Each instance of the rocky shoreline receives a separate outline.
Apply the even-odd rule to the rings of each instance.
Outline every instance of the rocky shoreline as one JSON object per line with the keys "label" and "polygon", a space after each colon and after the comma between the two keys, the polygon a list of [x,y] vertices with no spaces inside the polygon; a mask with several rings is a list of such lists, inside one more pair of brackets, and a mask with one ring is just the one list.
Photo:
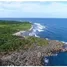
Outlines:
{"label": "rocky shoreline", "polygon": [[[61,42],[54,40],[49,40],[45,38],[45,40],[49,41],[48,42],[48,45],[42,46],[38,46],[36,43],[32,44],[33,46],[34,47],[30,46],[28,50],[22,50],[20,49],[19,51],[15,51],[11,53],[3,55],[0,55],[0,66],[42,66],[43,64],[42,65],[42,60],[43,56],[50,56],[60,52],[64,52],[67,51],[67,45]],[[33,29],[33,24],[32,27],[28,30],[30,31],[20,31],[12,35],[14,35],[22,37],[29,36],[29,32]],[[65,45],[66,45],[66,46],[65,47]]]}
{"label": "rocky shoreline", "polygon": [[[44,55],[45,56],[50,56],[55,54],[59,52],[62,52],[63,50],[63,48],[64,44],[60,42],[58,42],[54,40],[48,40],[48,45],[46,46],[38,46],[37,44],[33,44],[33,49],[32,46],[27,50],[23,51],[25,50],[16,51],[10,54],[5,55],[1,57],[0,63],[1,67],[2,65],[13,66],[42,66],[42,61],[41,61]],[[67,51],[66,48],[65,51]]]}

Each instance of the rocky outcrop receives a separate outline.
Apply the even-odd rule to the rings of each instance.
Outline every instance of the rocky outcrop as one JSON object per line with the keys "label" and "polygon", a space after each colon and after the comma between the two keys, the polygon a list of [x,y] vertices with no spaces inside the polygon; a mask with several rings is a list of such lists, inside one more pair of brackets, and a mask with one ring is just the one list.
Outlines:
{"label": "rocky outcrop", "polygon": [[48,45],[44,46],[38,46],[37,44],[33,44],[33,48],[32,46],[26,51],[22,50],[13,52],[13,53],[9,55],[5,55],[1,57],[0,63],[1,67],[2,65],[5,66],[3,65],[12,66],[41,66],[42,65],[41,60],[43,56],[49,56],[56,52],[58,52],[58,50],[60,50],[64,44],[60,42],[58,42],[54,40],[49,40],[48,43],[49,41]]}

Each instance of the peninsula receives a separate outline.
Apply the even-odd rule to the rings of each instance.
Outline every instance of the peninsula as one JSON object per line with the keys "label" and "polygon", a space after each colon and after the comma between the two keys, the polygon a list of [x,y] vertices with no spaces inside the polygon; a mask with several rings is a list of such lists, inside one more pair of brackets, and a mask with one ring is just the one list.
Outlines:
{"label": "peninsula", "polygon": [[[49,40],[42,38],[40,38],[32,36],[25,36],[26,35],[28,35],[25,33],[29,33],[32,29],[32,23],[28,22],[11,21],[4,21],[0,20],[0,63],[1,67],[3,65],[11,65],[15,66],[19,65],[17,66],[23,65],[23,66],[27,65],[27,66],[31,65],[35,66],[36,65],[42,65],[42,61],[41,60],[43,56],[50,56],[54,54],[55,53],[60,52],[58,51],[62,52],[67,50],[64,48],[63,50],[64,43],[54,40]],[[24,33],[24,36],[23,35]]]}

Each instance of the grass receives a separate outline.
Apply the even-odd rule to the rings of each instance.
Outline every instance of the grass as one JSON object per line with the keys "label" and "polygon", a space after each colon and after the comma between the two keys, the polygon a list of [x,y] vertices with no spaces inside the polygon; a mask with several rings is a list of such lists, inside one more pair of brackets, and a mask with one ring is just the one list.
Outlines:
{"label": "grass", "polygon": [[0,52],[4,52],[8,53],[8,52],[17,50],[21,49],[26,50],[34,43],[40,46],[43,46],[48,44],[48,41],[44,39],[33,37],[29,37],[23,38],[11,35],[14,33],[19,31],[24,30],[28,31],[31,27],[32,24],[28,22],[25,22],[21,23],[23,22],[13,21],[0,21]]}
{"label": "grass", "polygon": [[38,45],[39,46],[45,46],[49,43],[48,42],[46,39],[35,37],[34,37],[29,36],[25,38],[27,39],[33,44],[34,43]]}

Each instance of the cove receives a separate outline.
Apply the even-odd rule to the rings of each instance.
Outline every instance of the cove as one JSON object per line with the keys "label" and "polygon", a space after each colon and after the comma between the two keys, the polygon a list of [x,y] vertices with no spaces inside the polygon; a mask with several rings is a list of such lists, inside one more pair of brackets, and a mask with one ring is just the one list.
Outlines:
{"label": "cove", "polygon": [[61,52],[52,56],[48,56],[43,58],[44,66],[46,65],[47,66],[67,66],[67,52]]}

